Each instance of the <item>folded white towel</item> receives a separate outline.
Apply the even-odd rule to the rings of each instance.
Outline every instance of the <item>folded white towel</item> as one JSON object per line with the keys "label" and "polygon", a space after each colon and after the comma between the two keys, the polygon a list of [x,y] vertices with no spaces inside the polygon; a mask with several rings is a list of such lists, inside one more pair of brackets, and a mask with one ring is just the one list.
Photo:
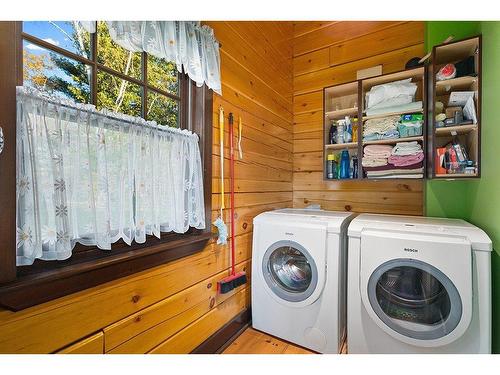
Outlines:
{"label": "folded white towel", "polygon": [[377,104],[370,107],[368,108],[371,110],[375,110],[402,105],[406,105],[411,103],[414,102],[414,95],[400,95],[400,96],[383,100]]}
{"label": "folded white towel", "polygon": [[395,112],[399,112],[422,111],[422,101],[417,101],[419,102],[414,102],[406,104],[396,105],[388,107],[378,108],[366,108],[366,116],[378,115]]}
{"label": "folded white towel", "polygon": [[394,155],[400,156],[413,155],[423,152],[423,151],[420,144],[416,141],[411,141],[413,142],[398,142],[392,150],[391,154]]}

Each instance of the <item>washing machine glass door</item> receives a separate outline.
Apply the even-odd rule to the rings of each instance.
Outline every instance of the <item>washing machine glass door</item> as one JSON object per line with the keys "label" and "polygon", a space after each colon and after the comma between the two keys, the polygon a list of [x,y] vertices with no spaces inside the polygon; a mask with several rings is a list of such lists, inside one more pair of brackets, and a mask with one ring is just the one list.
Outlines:
{"label": "washing machine glass door", "polygon": [[379,266],[371,275],[368,284],[368,297],[371,305],[377,315],[385,324],[398,333],[414,339],[427,340],[439,339],[453,331],[460,321],[462,314],[462,302],[456,287],[446,275],[431,265],[421,261],[412,259],[393,259]]}
{"label": "washing machine glass door", "polygon": [[279,297],[287,301],[294,302],[298,302],[303,301],[310,297],[316,288],[318,280],[318,274],[316,265],[314,260],[306,249],[298,243],[291,241],[278,241],[269,247],[263,257],[262,270],[265,280],[269,288]]}

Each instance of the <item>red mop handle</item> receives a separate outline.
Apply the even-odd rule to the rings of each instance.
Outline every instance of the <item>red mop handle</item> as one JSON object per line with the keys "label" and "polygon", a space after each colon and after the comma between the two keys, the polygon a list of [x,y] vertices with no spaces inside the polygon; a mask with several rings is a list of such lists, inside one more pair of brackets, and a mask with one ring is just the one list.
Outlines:
{"label": "red mop handle", "polygon": [[234,137],[233,114],[229,112],[229,126],[230,148],[230,204],[231,226],[231,271],[232,275],[235,275],[235,240],[234,242],[235,234],[235,226],[234,219],[235,221],[234,208],[234,165],[235,161],[234,156]]}

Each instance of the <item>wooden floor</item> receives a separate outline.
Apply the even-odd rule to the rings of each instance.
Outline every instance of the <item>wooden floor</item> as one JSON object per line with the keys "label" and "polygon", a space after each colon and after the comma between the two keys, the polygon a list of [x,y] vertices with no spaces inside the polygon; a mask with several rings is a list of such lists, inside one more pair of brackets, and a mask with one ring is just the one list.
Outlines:
{"label": "wooden floor", "polygon": [[[317,354],[317,353],[280,339],[256,330],[250,327],[248,328],[229,345],[221,354]],[[347,347],[346,342],[344,342],[341,350],[341,354],[347,354]]]}
{"label": "wooden floor", "polygon": [[[247,328],[244,332],[223,351],[222,354],[316,354],[316,353],[307,349],[298,346],[256,330],[252,328]],[[341,353],[346,354],[346,345],[343,346]]]}
{"label": "wooden floor", "polygon": [[316,354],[313,352],[295,345],[251,328],[247,328],[243,333],[224,350],[222,354]]}

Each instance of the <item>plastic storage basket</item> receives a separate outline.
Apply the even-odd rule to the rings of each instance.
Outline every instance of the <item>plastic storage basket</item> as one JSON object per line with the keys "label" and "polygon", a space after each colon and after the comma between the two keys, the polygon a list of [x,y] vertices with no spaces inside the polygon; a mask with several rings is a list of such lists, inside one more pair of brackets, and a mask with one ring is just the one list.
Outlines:
{"label": "plastic storage basket", "polygon": [[422,123],[420,122],[418,123],[407,123],[409,124],[402,123],[398,124],[398,131],[400,135],[400,138],[419,136],[423,135],[422,134]]}

